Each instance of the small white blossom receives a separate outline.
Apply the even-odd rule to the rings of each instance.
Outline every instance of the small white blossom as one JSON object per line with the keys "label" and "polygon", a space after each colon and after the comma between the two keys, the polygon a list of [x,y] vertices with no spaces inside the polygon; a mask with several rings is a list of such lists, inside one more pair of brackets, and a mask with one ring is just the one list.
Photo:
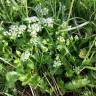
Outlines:
{"label": "small white blossom", "polygon": [[21,56],[20,60],[22,61],[26,61],[29,57],[30,56],[30,52],[26,51],[27,52],[24,52]]}
{"label": "small white blossom", "polygon": [[44,19],[46,18],[41,18],[41,23],[45,26],[47,26],[53,28],[53,24],[54,22],[53,18],[49,17],[49,18]]}
{"label": "small white blossom", "polygon": [[30,19],[32,22],[33,23],[38,22],[39,21],[38,17],[34,16],[32,17],[30,17]]}
{"label": "small white blossom", "polygon": [[62,65],[62,63],[58,54],[57,55],[54,62],[53,67],[58,67]]}
{"label": "small white blossom", "polygon": [[35,44],[33,45],[37,45],[39,42],[39,38],[37,36],[36,38],[32,38],[30,39],[30,43]]}
{"label": "small white blossom", "polygon": [[54,61],[54,63],[53,67],[58,67],[62,65],[61,61]]}
{"label": "small white blossom", "polygon": [[37,24],[33,24],[32,27],[33,31],[37,32],[41,31],[41,25],[36,23]]}
{"label": "small white blossom", "polygon": [[27,27],[26,25],[20,25],[19,27],[19,31],[25,31]]}
{"label": "small white blossom", "polygon": [[38,37],[37,36],[37,32],[34,31],[29,34],[34,38]]}
{"label": "small white blossom", "polygon": [[19,25],[21,26],[15,25],[11,25],[9,28],[9,30],[4,32],[5,37],[6,36],[10,36],[11,39],[13,39],[17,37],[21,37],[20,36],[26,29],[27,28],[26,25]]}
{"label": "small white blossom", "polygon": [[40,18],[40,21],[43,25],[47,26],[44,24],[48,24],[46,22],[46,19],[44,18]]}
{"label": "small white blossom", "polygon": [[20,25],[18,28],[18,37],[20,37],[21,33],[22,35],[24,31],[25,31],[27,27],[26,25]]}
{"label": "small white blossom", "polygon": [[44,15],[47,15],[49,10],[47,9],[49,8],[44,7],[46,8],[42,8],[41,5],[37,5],[34,9],[37,13]]}
{"label": "small white blossom", "polygon": [[53,19],[51,17],[46,19],[46,23],[48,24],[48,27],[53,27]]}
{"label": "small white blossom", "polygon": [[34,16],[30,17],[24,18],[26,19],[24,20],[30,23],[34,23],[39,22],[39,21],[38,17]]}
{"label": "small white blossom", "polygon": [[28,26],[28,30],[26,31],[30,32],[32,37],[36,37],[38,31],[39,33],[42,29],[41,25],[37,23],[35,23],[33,24]]}
{"label": "small white blossom", "polygon": [[17,38],[16,37],[18,33],[18,25],[12,25],[9,27],[9,31],[5,31],[3,34],[6,36],[10,36],[11,39]]}
{"label": "small white blossom", "polygon": [[11,33],[7,32],[9,31],[4,31],[3,35],[6,36],[11,36]]}
{"label": "small white blossom", "polygon": [[18,25],[11,25],[9,28],[9,32],[15,31],[13,32],[18,32]]}
{"label": "small white blossom", "polygon": [[32,31],[37,32],[41,31],[41,25],[37,23],[35,23],[33,24],[28,26],[28,31],[30,32],[34,32]]}

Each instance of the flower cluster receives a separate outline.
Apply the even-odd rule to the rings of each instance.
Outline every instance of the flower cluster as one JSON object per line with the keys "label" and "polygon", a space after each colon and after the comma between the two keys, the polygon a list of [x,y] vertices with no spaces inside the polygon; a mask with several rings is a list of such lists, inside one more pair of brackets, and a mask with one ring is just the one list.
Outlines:
{"label": "flower cluster", "polygon": [[62,65],[62,62],[61,62],[59,54],[57,54],[54,62],[53,67],[58,67]]}
{"label": "flower cluster", "polygon": [[41,42],[40,37],[35,37],[30,39],[30,43],[34,45],[42,45],[40,44]]}
{"label": "flower cluster", "polygon": [[41,18],[35,17],[37,16],[34,16],[30,17],[25,18],[24,22],[25,21],[28,22],[30,24],[35,24],[33,23],[37,24],[48,27],[53,28],[54,20],[52,17],[44,18],[43,17]]}
{"label": "flower cluster", "polygon": [[27,21],[29,23],[35,23],[39,21],[38,17],[34,16],[30,17],[25,18],[24,22],[25,21]]}
{"label": "flower cluster", "polygon": [[[31,38],[30,43],[32,43],[36,45],[37,44],[40,42],[39,37],[37,36],[39,32],[41,32],[45,25],[45,27],[48,27],[53,28],[53,24],[54,22],[53,18],[49,17],[50,18],[39,18],[35,16],[31,16],[33,17],[29,17],[24,20],[27,22],[29,22],[27,30],[28,33],[29,31]],[[45,50],[45,49],[44,45],[42,48]],[[46,50],[47,50],[47,49],[46,48]]]}
{"label": "flower cluster", "polygon": [[25,21],[29,23],[26,25],[22,24],[24,25],[15,25],[17,24],[9,26],[9,30],[5,31],[4,34],[5,36],[9,36],[11,39],[15,39],[17,37],[21,37],[19,36],[25,32],[25,31],[30,33],[30,35],[32,38],[37,37],[38,32],[43,31],[41,30],[45,27],[42,26],[50,27],[53,28],[53,24],[54,22],[53,18],[49,17],[50,18],[39,18],[36,16],[31,16],[33,17],[29,17],[25,18]]}
{"label": "flower cluster", "polygon": [[46,8],[42,8],[41,5],[37,5],[34,9],[36,12],[42,15],[47,15],[49,10],[45,7]]}
{"label": "flower cluster", "polygon": [[41,25],[39,23],[35,23],[33,24],[28,26],[28,30],[26,30],[32,34],[30,34],[32,37],[36,37],[38,32],[40,32],[42,29]]}
{"label": "flower cluster", "polygon": [[31,52],[27,51],[23,53],[22,54],[20,60],[24,62],[25,61],[29,58],[31,54],[29,53]]}
{"label": "flower cluster", "polygon": [[15,25],[11,25],[9,28],[9,30],[4,32],[5,37],[6,36],[10,36],[11,39],[13,39],[17,37],[20,37],[21,33],[22,35],[23,33],[26,29],[27,28],[26,25],[19,25],[21,26]]}
{"label": "flower cluster", "polygon": [[65,41],[64,37],[62,36],[58,36],[57,41],[57,42],[62,43],[66,42]]}
{"label": "flower cluster", "polygon": [[41,18],[41,21],[43,25],[48,27],[53,28],[53,25],[54,21],[52,17],[47,18],[45,19],[46,18]]}

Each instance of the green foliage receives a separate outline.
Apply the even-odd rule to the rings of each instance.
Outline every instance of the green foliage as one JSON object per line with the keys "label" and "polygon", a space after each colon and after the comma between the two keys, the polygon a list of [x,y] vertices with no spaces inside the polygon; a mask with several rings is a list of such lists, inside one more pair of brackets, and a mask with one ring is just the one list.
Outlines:
{"label": "green foliage", "polygon": [[[0,26],[0,95],[3,94],[7,96],[18,96],[19,93],[17,88],[21,87],[26,89],[27,85],[30,94],[30,90],[33,96],[35,92],[36,93],[45,96],[56,96],[67,96],[67,94],[71,95],[71,93],[80,96],[95,96],[96,94],[95,89],[96,91],[96,42],[95,13],[95,5],[96,1],[94,0],[91,2],[88,0],[85,3],[85,0],[4,0],[0,0],[0,21],[1,19]],[[17,84],[21,81],[21,85]]]}
{"label": "green foliage", "polygon": [[88,84],[90,81],[86,79],[87,78],[81,79],[80,78],[76,80],[72,80],[72,82],[69,82],[69,83],[65,85],[65,88],[69,90],[75,90],[79,88],[82,88],[84,86],[88,85]]}

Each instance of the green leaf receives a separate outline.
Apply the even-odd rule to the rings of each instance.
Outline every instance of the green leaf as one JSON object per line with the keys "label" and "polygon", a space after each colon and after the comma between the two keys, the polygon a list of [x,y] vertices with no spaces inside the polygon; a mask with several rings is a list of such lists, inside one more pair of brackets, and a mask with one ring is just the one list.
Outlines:
{"label": "green leaf", "polygon": [[18,79],[18,73],[14,71],[10,71],[12,72],[8,72],[6,75],[7,84],[8,88],[13,88],[15,85],[15,83]]}
{"label": "green leaf", "polygon": [[34,61],[33,63],[30,59],[30,62],[28,59],[28,62],[27,67],[31,69],[34,69]]}
{"label": "green leaf", "polygon": [[65,83],[65,88],[68,90],[78,90],[76,89],[84,87],[90,83],[90,81],[86,78],[82,79],[79,79],[73,80],[70,82],[66,84]]}

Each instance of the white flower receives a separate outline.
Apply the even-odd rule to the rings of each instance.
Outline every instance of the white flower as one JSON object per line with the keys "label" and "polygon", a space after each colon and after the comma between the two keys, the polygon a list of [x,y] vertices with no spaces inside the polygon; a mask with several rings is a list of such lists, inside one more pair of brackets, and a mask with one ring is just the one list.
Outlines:
{"label": "white flower", "polygon": [[26,51],[27,52],[24,52],[21,56],[20,60],[22,61],[26,61],[29,57],[30,56],[30,52]]}
{"label": "white flower", "polygon": [[19,25],[21,26],[16,25],[12,25],[9,27],[9,31],[4,32],[5,37],[6,36],[10,36],[11,39],[13,39],[17,37],[18,36],[19,37],[21,33],[22,35],[22,32],[26,30],[26,25]]}
{"label": "white flower", "polygon": [[40,22],[44,25],[47,26],[44,24],[48,24],[47,23],[45,18],[40,18]]}
{"label": "white flower", "polygon": [[35,23],[33,24],[28,26],[28,31],[30,32],[34,32],[32,31],[37,32],[41,31],[41,25],[37,23]]}
{"label": "white flower", "polygon": [[4,31],[3,35],[6,36],[11,36],[11,33],[7,32],[9,31]]}
{"label": "white flower", "polygon": [[25,31],[27,27],[25,26],[27,25],[20,25],[19,27],[19,31]]}
{"label": "white flower", "polygon": [[12,25],[9,27],[9,31],[7,31],[7,34],[11,37],[9,38],[14,38],[12,39],[16,38],[16,37],[18,33],[18,25]]}
{"label": "white flower", "polygon": [[46,23],[48,24],[48,27],[53,27],[53,19],[50,17],[46,19]]}
{"label": "white flower", "polygon": [[58,67],[62,65],[62,63],[60,59],[59,54],[57,54],[57,55],[54,62],[53,67]]}
{"label": "white flower", "polygon": [[30,39],[30,43],[35,44],[33,45],[37,45],[39,43],[38,39],[39,39],[37,36],[36,38],[32,38]]}
{"label": "white flower", "polygon": [[44,15],[47,15],[49,10],[47,10],[49,9],[45,7],[45,9],[44,7],[43,9],[41,5],[37,5],[34,9],[37,13]]}
{"label": "white flower", "polygon": [[9,31],[12,32],[13,31],[18,32],[18,25],[12,25],[9,27]]}
{"label": "white flower", "polygon": [[32,26],[31,26],[33,30],[33,31],[37,32],[41,31],[41,25],[37,23],[36,24],[32,24]]}
{"label": "white flower", "polygon": [[26,29],[27,28],[26,25],[20,25],[18,28],[18,36],[19,38],[22,33],[23,35],[23,33]]}
{"label": "white flower", "polygon": [[60,61],[56,61],[58,60],[54,61],[53,67],[58,67],[62,65],[61,61],[59,60]]}
{"label": "white flower", "polygon": [[34,16],[32,17],[30,17],[30,19],[32,22],[33,23],[38,22],[39,21],[38,17]]}
{"label": "white flower", "polygon": [[37,32],[34,31],[29,34],[34,38],[37,37]]}
{"label": "white flower", "polygon": [[33,24],[28,26],[28,30],[26,31],[30,32],[32,37],[36,37],[37,36],[37,32],[40,32],[42,29],[41,25],[37,23],[35,23]]}
{"label": "white flower", "polygon": [[43,25],[46,26],[53,28],[53,25],[54,21],[52,17],[47,18],[45,19],[46,18],[41,18],[41,20],[40,20]]}
{"label": "white flower", "polygon": [[38,17],[34,16],[26,18],[25,17],[25,21],[29,21],[27,22],[32,23],[39,22],[39,21]]}

